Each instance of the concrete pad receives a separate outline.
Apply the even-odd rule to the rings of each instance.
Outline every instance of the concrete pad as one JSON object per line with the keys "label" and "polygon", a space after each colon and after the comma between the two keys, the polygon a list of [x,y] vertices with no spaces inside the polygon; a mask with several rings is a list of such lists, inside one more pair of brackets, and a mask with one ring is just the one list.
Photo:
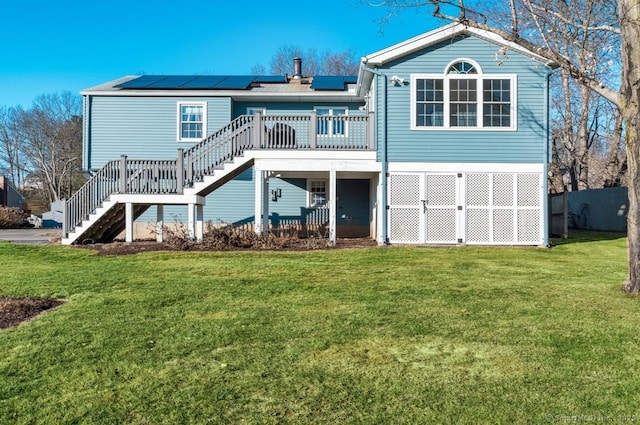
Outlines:
{"label": "concrete pad", "polygon": [[10,241],[14,243],[25,244],[40,244],[59,243],[62,231],[54,229],[30,228],[22,228],[20,229],[0,229],[0,240]]}

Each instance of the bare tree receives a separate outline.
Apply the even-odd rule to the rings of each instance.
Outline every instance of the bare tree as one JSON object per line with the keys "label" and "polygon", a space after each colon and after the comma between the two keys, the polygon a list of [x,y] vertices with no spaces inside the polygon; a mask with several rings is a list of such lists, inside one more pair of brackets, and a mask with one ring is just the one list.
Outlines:
{"label": "bare tree", "polygon": [[[303,50],[302,48],[292,45],[283,45],[277,51],[270,61],[269,73],[273,75],[280,75],[291,74],[293,71],[293,59],[298,57],[303,59],[303,72],[305,76],[328,75],[358,75],[359,59],[353,50],[348,50],[341,52],[337,52],[325,51],[321,53],[314,49]],[[265,74],[265,68],[263,65],[257,64],[250,70],[254,74]]]}
{"label": "bare tree", "polygon": [[[509,9],[512,20],[508,30],[491,24],[485,15],[479,14],[465,6],[463,0],[453,2],[436,0],[417,1],[389,0],[382,3],[392,8],[429,6],[434,16],[495,33],[556,63],[575,81],[606,99],[619,109],[622,119],[627,157],[629,196],[628,225],[628,255],[629,277],[624,286],[627,292],[638,294],[640,290],[640,175],[638,162],[640,158],[640,66],[640,4],[634,0],[619,0],[617,4],[610,0],[586,0],[581,3],[591,10],[612,9],[614,13],[597,15],[609,18],[596,21],[576,19],[577,2],[567,0],[544,6],[529,0],[523,0],[524,8],[518,8],[516,1],[509,1]],[[548,16],[575,30],[587,33],[589,39],[604,35],[619,35],[622,70],[620,82],[620,90],[589,67],[589,63],[583,63],[562,51],[557,51],[547,35],[551,27],[547,20]],[[537,33],[535,38],[519,27],[519,16],[524,13],[533,20]],[[445,7],[455,7],[458,13],[453,15]],[[586,47],[578,45],[574,47],[579,50]]]}
{"label": "bare tree", "polygon": [[23,111],[21,107],[13,108],[5,108],[0,108],[0,169],[3,174],[9,177],[14,185],[19,186],[23,181],[28,171],[28,161],[24,156],[23,141],[20,137],[18,129],[18,118]]}
{"label": "bare tree", "polygon": [[16,119],[16,126],[21,140],[24,157],[28,158],[31,167],[31,176],[39,180],[42,184],[44,189],[45,201],[50,202],[59,200],[70,195],[78,186],[82,178],[81,167],[82,133],[81,100],[78,96],[66,92],[61,94],[51,95],[42,95],[36,98],[33,107],[27,110],[21,110]]}

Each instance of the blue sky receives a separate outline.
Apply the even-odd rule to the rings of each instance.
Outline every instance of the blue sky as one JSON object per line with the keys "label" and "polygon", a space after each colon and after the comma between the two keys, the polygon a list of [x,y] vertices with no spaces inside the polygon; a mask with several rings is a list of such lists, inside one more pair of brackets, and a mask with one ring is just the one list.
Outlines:
{"label": "blue sky", "polygon": [[140,74],[247,74],[255,64],[263,64],[268,69],[270,59],[282,45],[295,45],[303,49],[330,50],[336,52],[353,49],[360,57],[430,30],[445,23],[431,18],[427,9],[412,9],[404,11],[383,27],[378,21],[388,13],[386,8],[367,6],[360,0],[291,1],[246,0],[242,1],[206,0],[193,5],[175,0],[23,0],[0,2],[0,106],[17,106],[30,107],[35,96],[66,91],[77,93],[81,90],[125,75]]}

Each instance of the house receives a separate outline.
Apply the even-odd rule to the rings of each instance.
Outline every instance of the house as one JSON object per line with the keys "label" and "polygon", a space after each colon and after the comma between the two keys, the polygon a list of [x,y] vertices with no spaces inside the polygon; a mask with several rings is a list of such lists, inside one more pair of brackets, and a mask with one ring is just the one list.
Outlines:
{"label": "house", "polygon": [[549,161],[549,77],[555,66],[540,56],[494,34],[453,23],[363,57],[358,76],[305,76],[300,58],[293,61],[293,76],[127,76],[84,90],[84,168],[94,173],[90,181],[65,203],[64,244],[111,240],[123,232],[127,242],[154,222],[157,239],[162,239],[162,224],[178,216],[194,238],[201,238],[204,222],[245,224],[260,232],[289,229],[309,234],[320,231],[334,241],[338,237],[369,237],[385,244],[479,244],[546,245],[548,241],[547,198],[547,165]]}

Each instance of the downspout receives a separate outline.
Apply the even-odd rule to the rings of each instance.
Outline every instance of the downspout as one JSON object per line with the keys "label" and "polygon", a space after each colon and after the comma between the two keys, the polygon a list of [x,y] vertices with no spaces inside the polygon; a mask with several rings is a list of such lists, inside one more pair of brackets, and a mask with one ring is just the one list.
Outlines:
{"label": "downspout", "polygon": [[548,185],[549,175],[548,177],[549,169],[549,164],[552,160],[551,155],[550,143],[551,143],[549,110],[550,90],[550,83],[551,73],[548,73],[546,80],[546,89],[545,104],[546,118],[545,122],[546,132],[546,139],[543,165],[543,213],[547,217],[544,221],[543,238],[543,245],[548,247],[550,246],[549,241],[551,213],[549,204]]}
{"label": "downspout", "polygon": [[[382,171],[381,172],[382,209],[382,222],[381,231],[383,244],[389,245],[388,226],[388,169],[387,146],[387,75],[375,69],[366,66],[366,59],[363,59],[362,65],[363,69],[373,74],[383,78],[382,100],[381,105],[383,118],[381,124],[382,142],[378,138],[378,130],[375,133],[376,146],[380,147]],[[376,117],[379,115],[376,110]]]}

